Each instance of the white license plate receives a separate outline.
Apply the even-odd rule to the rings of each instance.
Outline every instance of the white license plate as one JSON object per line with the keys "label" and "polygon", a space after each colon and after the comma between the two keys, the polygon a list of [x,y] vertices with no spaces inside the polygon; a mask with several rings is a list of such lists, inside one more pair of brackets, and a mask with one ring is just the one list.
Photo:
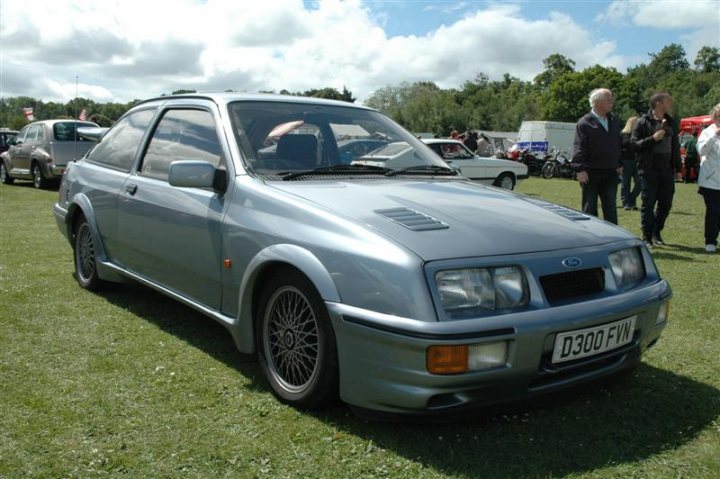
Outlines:
{"label": "white license plate", "polygon": [[636,315],[621,320],[595,327],[557,334],[551,363],[559,363],[588,357],[618,348],[631,342],[633,337]]}

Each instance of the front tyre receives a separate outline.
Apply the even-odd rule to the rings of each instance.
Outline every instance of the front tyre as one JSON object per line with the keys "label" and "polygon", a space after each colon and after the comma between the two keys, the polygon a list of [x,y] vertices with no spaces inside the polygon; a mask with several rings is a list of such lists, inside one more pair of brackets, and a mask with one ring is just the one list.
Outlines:
{"label": "front tyre", "polygon": [[77,282],[82,288],[94,291],[98,290],[102,286],[103,282],[99,277],[97,271],[97,263],[96,250],[91,229],[85,218],[82,218],[75,230],[74,241],[74,253],[75,275]]}
{"label": "front tyre", "polygon": [[552,161],[551,162],[547,162],[542,168],[542,174],[543,178],[547,179],[551,179],[552,177],[556,175],[556,170],[557,166],[556,162]]}
{"label": "front tyre", "polygon": [[10,185],[14,183],[14,178],[10,177],[7,171],[6,166],[4,162],[0,162],[0,181],[4,184]]}
{"label": "front tyre", "polygon": [[338,368],[335,338],[327,311],[320,296],[307,278],[296,270],[288,269],[278,273],[270,278],[260,297],[257,318],[257,346],[260,365],[274,393],[281,401],[301,409],[317,409],[337,398],[338,382]]}
{"label": "front tyre", "polygon": [[495,186],[509,190],[513,190],[515,186],[516,181],[513,175],[509,173],[504,173],[499,176],[495,182]]}

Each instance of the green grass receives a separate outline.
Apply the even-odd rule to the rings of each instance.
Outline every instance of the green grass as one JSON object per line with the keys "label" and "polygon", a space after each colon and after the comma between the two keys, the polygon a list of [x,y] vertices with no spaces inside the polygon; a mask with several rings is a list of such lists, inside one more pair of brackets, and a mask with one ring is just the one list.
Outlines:
{"label": "green grass", "polygon": [[[57,229],[50,209],[58,193],[34,190],[28,183],[0,188],[0,478],[35,477],[203,477],[597,477],[720,477],[720,257],[703,253],[702,204],[694,185],[678,184],[675,202],[664,236],[670,245],[653,251],[657,265],[674,289],[669,325],[657,346],[647,353],[642,364],[631,376],[614,383],[580,390],[537,403],[447,423],[421,421],[409,424],[373,423],[355,417],[345,405],[316,414],[303,413],[278,403],[269,391],[254,358],[239,354],[224,329],[210,320],[144,287],[124,285],[98,295],[79,289],[72,276],[71,249]],[[578,208],[580,192],[576,182],[533,178],[521,184],[518,191]],[[639,235],[639,213],[619,210],[619,224]]]}

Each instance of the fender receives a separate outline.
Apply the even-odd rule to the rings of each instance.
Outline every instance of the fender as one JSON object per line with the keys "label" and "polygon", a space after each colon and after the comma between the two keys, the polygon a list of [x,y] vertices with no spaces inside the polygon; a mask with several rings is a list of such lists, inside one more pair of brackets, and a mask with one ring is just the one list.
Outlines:
{"label": "fender", "polygon": [[242,278],[239,294],[239,312],[236,322],[232,327],[232,332],[238,349],[244,353],[255,353],[254,326],[252,314],[253,307],[252,300],[256,280],[260,272],[267,266],[273,263],[281,263],[293,266],[307,276],[318,291],[324,301],[340,302],[340,295],[330,274],[325,267],[313,253],[297,245],[285,244],[276,244],[268,247],[257,253],[249,263]]}
{"label": "fender", "polygon": [[97,225],[93,208],[89,198],[82,193],[78,193],[73,196],[71,204],[69,205],[68,212],[65,218],[66,235],[73,248],[73,224],[80,210],[90,226],[93,242],[95,249],[98,271],[98,276],[104,280],[114,282],[126,282],[125,278],[118,274],[116,269],[106,266],[109,262]]}

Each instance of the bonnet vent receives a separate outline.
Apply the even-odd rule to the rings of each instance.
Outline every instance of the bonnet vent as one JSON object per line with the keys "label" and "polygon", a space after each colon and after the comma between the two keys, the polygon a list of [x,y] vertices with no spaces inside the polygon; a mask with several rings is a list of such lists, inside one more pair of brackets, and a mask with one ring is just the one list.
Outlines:
{"label": "bonnet vent", "polygon": [[544,203],[543,207],[547,210],[574,221],[589,220],[590,216],[563,206],[549,204],[545,205]]}
{"label": "bonnet vent", "polygon": [[412,230],[419,231],[445,229],[449,228],[449,225],[424,214],[408,208],[395,208],[391,209],[376,210],[375,212],[387,218],[392,221]]}

